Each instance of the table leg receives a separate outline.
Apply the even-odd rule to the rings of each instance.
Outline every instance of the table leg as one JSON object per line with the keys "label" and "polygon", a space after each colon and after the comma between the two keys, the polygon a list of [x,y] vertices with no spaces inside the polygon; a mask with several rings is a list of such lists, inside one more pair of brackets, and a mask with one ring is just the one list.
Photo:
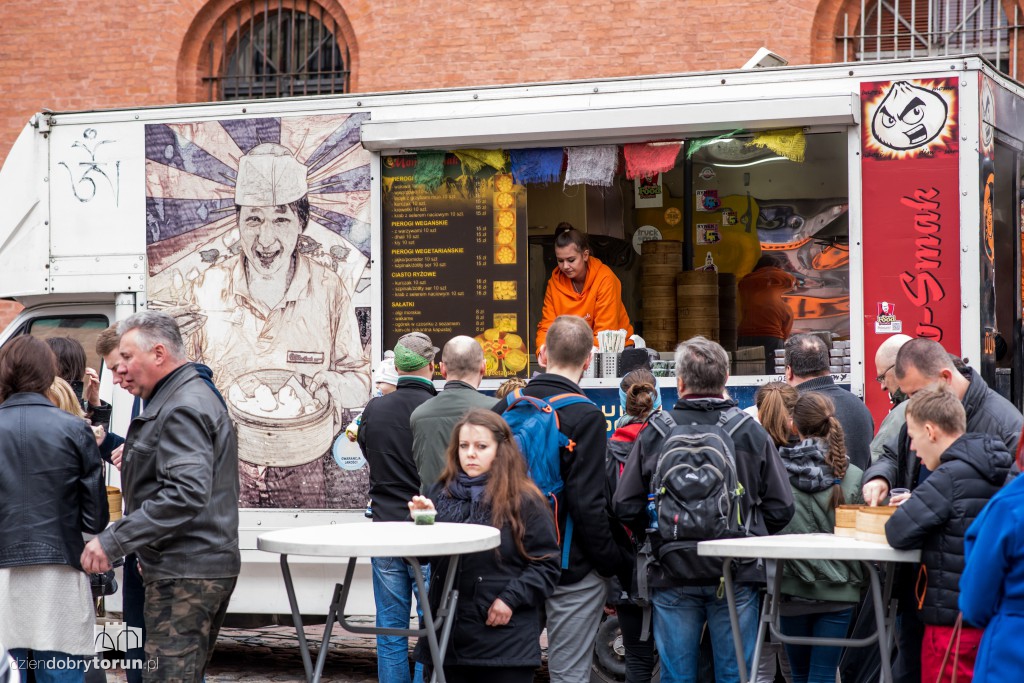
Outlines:
{"label": "table leg", "polygon": [[725,558],[723,562],[723,578],[731,625],[740,679],[740,683],[748,683],[748,675],[743,646],[732,576],[731,558]]}
{"label": "table leg", "polygon": [[759,622],[754,653],[749,676],[750,681],[756,679],[764,641],[766,633],[771,633],[771,627],[777,617],[781,593],[782,571],[782,562],[769,558],[766,562],[766,574],[769,579],[766,586],[766,593],[761,613],[759,617]]}
{"label": "table leg", "polygon": [[456,555],[450,558],[442,594],[442,600],[437,615],[442,624],[438,650],[442,653],[446,653],[449,639],[455,616],[459,594],[458,589],[453,589],[454,579],[458,572],[458,566],[460,557]]}
{"label": "table leg", "polygon": [[432,661],[434,665],[432,680],[438,683],[446,683],[443,668],[443,659],[444,653],[440,651],[434,621],[429,602],[429,597],[421,566],[417,558],[411,557],[406,559],[414,569],[414,577],[420,597],[420,603],[423,614],[424,628]]}
{"label": "table leg", "polygon": [[[331,601],[327,619],[325,623],[321,645],[318,655],[312,678],[310,683],[319,683],[325,663],[329,647],[331,635],[340,607],[340,595],[342,591],[342,586],[336,583]],[[350,559],[350,563],[354,563],[354,559]],[[348,585],[348,579],[345,584]]]}
{"label": "table leg", "polygon": [[892,675],[889,645],[889,641],[886,624],[886,614],[884,610],[883,591],[879,580],[877,571],[873,564],[868,562],[862,562],[868,571],[871,583],[871,591],[875,612],[878,645],[881,659],[880,665],[882,683],[892,683]]}
{"label": "table leg", "polygon": [[288,562],[287,554],[281,554],[280,561],[285,585],[299,642],[300,651],[306,675],[306,681],[312,681],[313,675],[312,666],[308,644],[305,636],[303,624],[298,606]]}

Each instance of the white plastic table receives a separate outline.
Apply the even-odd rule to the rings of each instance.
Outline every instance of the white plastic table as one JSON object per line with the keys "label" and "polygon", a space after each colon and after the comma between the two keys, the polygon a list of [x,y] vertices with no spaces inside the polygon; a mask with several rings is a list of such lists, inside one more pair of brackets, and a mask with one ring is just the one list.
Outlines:
{"label": "white plastic table", "polygon": [[[723,558],[723,575],[740,674],[741,683],[754,678],[766,627],[773,637],[785,644],[848,647],[865,647],[877,642],[881,658],[881,678],[884,683],[892,683],[889,645],[896,606],[890,604],[893,571],[886,570],[884,585],[880,579],[877,563],[920,562],[920,550],[897,550],[884,543],[869,542],[830,534],[794,534],[751,538],[725,539],[698,543],[698,555]],[[779,633],[779,610],[783,572],[780,563],[786,560],[836,560],[861,562],[870,577],[872,599],[875,610],[876,633],[861,639],[840,638],[836,639],[787,636]],[[746,668],[732,576],[732,560],[749,559],[766,559],[770,580],[760,620],[751,671]]]}
{"label": "white plastic table", "polygon": [[[443,662],[459,592],[453,586],[460,555],[492,549],[500,545],[500,532],[493,527],[473,524],[437,523],[433,525],[416,525],[411,522],[378,522],[341,524],[277,530],[260,535],[257,540],[257,549],[279,554],[285,584],[300,645],[307,682],[318,683],[322,673],[332,629],[336,620],[349,632],[376,635],[426,637],[434,667],[433,680],[445,683]],[[352,625],[346,619],[345,609],[358,557],[403,557],[413,568],[423,614],[423,627],[418,629],[382,628]],[[312,664],[288,563],[288,555],[349,558],[343,584],[336,583],[316,664]],[[450,557],[450,569],[447,573],[437,614],[432,614],[419,558]]]}

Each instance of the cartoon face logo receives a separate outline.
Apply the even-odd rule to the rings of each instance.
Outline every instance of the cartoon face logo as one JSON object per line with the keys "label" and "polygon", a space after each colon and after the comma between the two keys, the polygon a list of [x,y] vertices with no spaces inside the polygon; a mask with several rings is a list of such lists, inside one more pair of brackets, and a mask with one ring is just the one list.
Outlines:
{"label": "cartoon face logo", "polygon": [[894,150],[908,150],[922,147],[937,137],[944,129],[948,113],[948,106],[944,98],[937,92],[902,81],[893,84],[890,90],[878,106],[872,119],[871,128],[873,137],[882,145]]}

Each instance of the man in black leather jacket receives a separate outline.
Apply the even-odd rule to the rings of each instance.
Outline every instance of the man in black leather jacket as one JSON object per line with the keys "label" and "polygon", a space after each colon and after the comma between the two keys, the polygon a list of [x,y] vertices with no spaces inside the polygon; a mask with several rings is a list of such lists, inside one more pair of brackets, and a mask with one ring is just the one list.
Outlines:
{"label": "man in black leather jacket", "polygon": [[144,411],[130,424],[121,462],[127,514],[86,545],[81,562],[86,571],[97,572],[109,569],[110,559],[137,552],[146,588],[146,657],[156,668],[146,678],[201,681],[239,573],[237,442],[227,408],[188,360],[175,319],[162,313],[146,311],[132,316],[120,324],[120,370],[130,391],[147,402]]}

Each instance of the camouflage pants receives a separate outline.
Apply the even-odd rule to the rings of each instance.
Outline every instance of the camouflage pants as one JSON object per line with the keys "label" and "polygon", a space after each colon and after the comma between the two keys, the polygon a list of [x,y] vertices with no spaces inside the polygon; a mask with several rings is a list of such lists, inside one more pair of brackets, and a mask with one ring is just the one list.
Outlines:
{"label": "camouflage pants", "polygon": [[234,577],[218,579],[171,579],[157,580],[146,584],[144,615],[146,630],[144,682],[198,683],[202,680],[220,629],[225,617],[230,597],[238,580]]}

